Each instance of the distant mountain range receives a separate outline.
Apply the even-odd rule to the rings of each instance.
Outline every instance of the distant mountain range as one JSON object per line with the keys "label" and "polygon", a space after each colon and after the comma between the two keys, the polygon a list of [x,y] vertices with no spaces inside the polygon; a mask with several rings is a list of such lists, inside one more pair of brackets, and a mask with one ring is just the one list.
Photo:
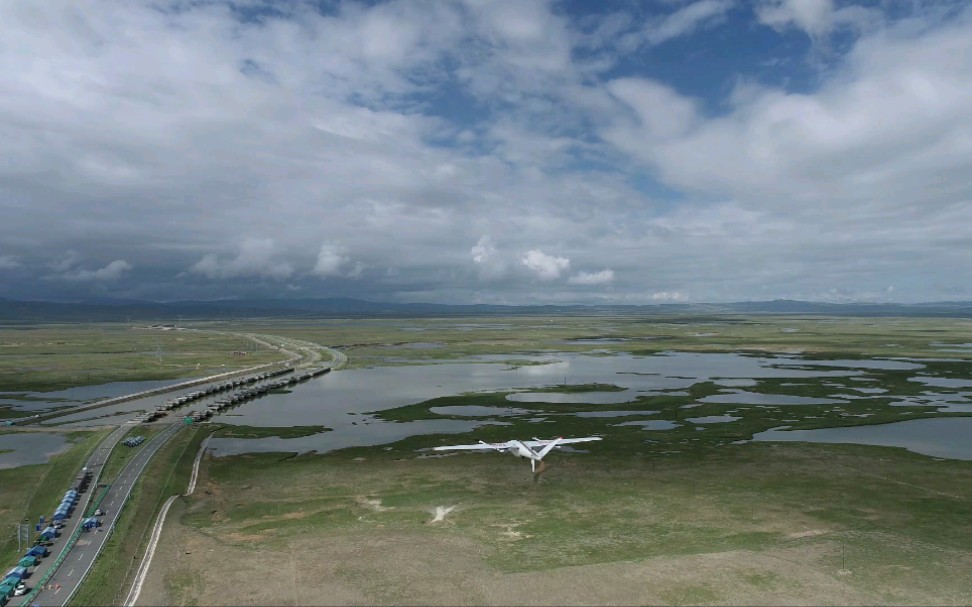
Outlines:
{"label": "distant mountain range", "polygon": [[0,323],[60,321],[80,322],[95,321],[142,321],[165,322],[188,320],[283,317],[289,318],[441,317],[515,315],[669,315],[769,314],[802,315],[956,317],[972,317],[972,302],[964,301],[909,304],[887,303],[829,303],[783,300],[713,304],[603,305],[535,305],[515,306],[480,304],[468,305],[376,302],[345,298],[324,298],[320,299],[267,299],[159,302],[108,299],[74,302],[25,301],[0,299]]}

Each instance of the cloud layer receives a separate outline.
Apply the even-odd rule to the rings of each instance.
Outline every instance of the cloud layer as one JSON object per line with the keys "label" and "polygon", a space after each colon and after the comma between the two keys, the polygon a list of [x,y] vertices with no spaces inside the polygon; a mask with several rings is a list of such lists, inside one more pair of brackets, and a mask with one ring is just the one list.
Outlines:
{"label": "cloud layer", "polygon": [[777,298],[917,301],[972,298],[972,272],[965,258],[972,236],[972,10],[951,2],[889,2],[865,7],[835,0],[695,1],[581,8],[554,2],[489,1],[342,2],[323,12],[316,3],[136,1],[122,3],[12,0],[0,3],[0,249],[0,296],[62,298],[109,295],[160,299],[337,295],[392,300],[502,303],[712,301]]}

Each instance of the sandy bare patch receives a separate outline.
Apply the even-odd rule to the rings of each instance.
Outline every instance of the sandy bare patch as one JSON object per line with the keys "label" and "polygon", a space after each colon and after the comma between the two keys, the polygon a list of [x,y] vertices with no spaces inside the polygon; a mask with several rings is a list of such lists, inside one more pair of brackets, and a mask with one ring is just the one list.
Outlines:
{"label": "sandy bare patch", "polygon": [[510,523],[508,524],[495,524],[490,526],[505,529],[500,535],[501,539],[514,541],[523,539],[527,539],[533,536],[524,533],[515,529],[521,523]]}
{"label": "sandy bare patch", "polygon": [[811,529],[798,532],[791,533],[786,536],[790,539],[794,539],[817,536],[822,535],[829,532],[825,530],[815,529]]}
{"label": "sandy bare patch", "polygon": [[223,536],[225,540],[235,543],[253,543],[262,541],[267,539],[269,533],[244,533],[236,532],[226,534]]}
{"label": "sandy bare patch", "polygon": [[298,520],[306,518],[311,514],[305,511],[295,511],[277,515],[264,515],[260,517],[261,520],[270,521],[293,520]]}
{"label": "sandy bare patch", "polygon": [[433,512],[434,518],[429,522],[435,523],[444,521],[446,515],[455,510],[456,506],[454,505],[448,507],[440,506],[436,506]]}
{"label": "sandy bare patch", "polygon": [[395,507],[386,507],[382,505],[382,499],[366,498],[358,498],[357,502],[377,512],[381,512],[391,510]]}

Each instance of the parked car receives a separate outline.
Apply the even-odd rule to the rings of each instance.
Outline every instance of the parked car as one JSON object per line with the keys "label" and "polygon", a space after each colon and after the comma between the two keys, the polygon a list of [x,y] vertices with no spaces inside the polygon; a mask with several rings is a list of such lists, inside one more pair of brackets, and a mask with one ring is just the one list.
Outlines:
{"label": "parked car", "polygon": [[15,588],[14,592],[14,596],[20,596],[25,595],[28,590],[28,588],[24,582],[20,582]]}

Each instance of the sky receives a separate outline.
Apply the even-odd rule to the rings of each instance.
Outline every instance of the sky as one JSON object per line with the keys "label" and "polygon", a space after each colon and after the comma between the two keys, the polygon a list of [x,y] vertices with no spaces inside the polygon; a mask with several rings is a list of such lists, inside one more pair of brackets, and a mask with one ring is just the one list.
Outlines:
{"label": "sky", "polygon": [[395,302],[641,304],[791,299],[838,302],[912,302],[972,299],[972,3],[948,0],[631,0],[601,1],[459,0],[356,2],[241,0],[3,0],[0,4],[0,298],[68,301],[102,298],[153,300],[346,297]]}

